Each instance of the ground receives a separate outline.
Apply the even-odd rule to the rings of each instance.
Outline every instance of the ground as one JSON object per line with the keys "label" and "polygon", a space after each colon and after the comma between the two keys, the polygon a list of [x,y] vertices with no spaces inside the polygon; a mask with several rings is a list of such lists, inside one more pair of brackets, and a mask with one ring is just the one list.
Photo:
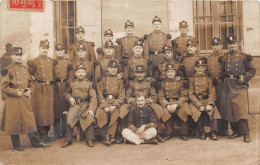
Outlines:
{"label": "ground", "polygon": [[260,118],[259,114],[254,116],[250,116],[250,133],[252,141],[251,143],[243,143],[243,137],[231,140],[226,137],[219,137],[219,141],[205,140],[200,140],[196,138],[191,138],[189,141],[185,142],[176,137],[169,140],[165,143],[161,143],[157,145],[147,144],[137,146],[132,144],[115,144],[110,147],[105,146],[99,142],[95,143],[95,147],[91,148],[87,147],[84,141],[78,142],[73,142],[73,145],[66,148],[62,148],[60,147],[63,142],[63,139],[59,139],[53,142],[49,148],[43,149],[38,149],[32,148],[28,140],[24,134],[21,139],[25,144],[25,151],[22,152],[12,151],[11,142],[9,136],[4,135],[4,133],[0,131],[0,165],[5,165],[9,164],[18,165],[38,164],[36,165],[47,164],[57,165],[78,164],[104,165],[109,164],[152,164],[150,165],[158,164],[162,165],[166,164],[177,165],[183,164],[200,165],[232,165],[230,164],[239,165],[260,165]]}

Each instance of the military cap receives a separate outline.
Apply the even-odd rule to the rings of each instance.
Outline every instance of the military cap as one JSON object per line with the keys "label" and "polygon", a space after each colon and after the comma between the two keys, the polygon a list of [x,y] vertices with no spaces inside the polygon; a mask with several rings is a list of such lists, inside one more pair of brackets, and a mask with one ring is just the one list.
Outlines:
{"label": "military cap", "polygon": [[85,32],[84,28],[80,26],[79,28],[76,28],[76,33],[81,33],[79,32],[85,33]]}
{"label": "military cap", "polygon": [[23,53],[22,47],[13,47],[13,49],[12,53],[16,55],[22,55]]}
{"label": "military cap", "polygon": [[77,50],[82,50],[80,49],[85,50],[86,50],[86,48],[84,44],[80,44],[78,45],[77,46]]}
{"label": "military cap", "polygon": [[190,45],[197,46],[197,40],[195,39],[188,39],[186,46]]}
{"label": "military cap", "polygon": [[206,66],[207,64],[207,58],[203,57],[200,57],[199,60],[196,61],[195,64],[196,67],[202,66]]}
{"label": "military cap", "polygon": [[39,46],[43,48],[49,49],[49,44],[50,44],[48,40],[47,39],[45,40],[41,40]]}
{"label": "military cap", "polygon": [[107,48],[109,47],[114,48],[115,47],[114,43],[110,40],[108,41],[106,41],[104,47]]}
{"label": "military cap", "polygon": [[142,46],[143,48],[143,41],[139,40],[137,41],[135,41],[133,46]]}
{"label": "military cap", "polygon": [[109,29],[105,31],[104,36],[109,35],[113,36],[113,31],[110,29]]}
{"label": "military cap", "polygon": [[237,42],[237,37],[234,35],[229,35],[231,36],[227,37],[227,40],[228,44],[232,43]]}
{"label": "military cap", "polygon": [[115,60],[113,59],[108,62],[108,67],[118,67],[118,62]]}
{"label": "military cap", "polygon": [[188,27],[187,21],[186,21],[182,20],[184,21],[179,22],[179,27]]}
{"label": "military cap", "polygon": [[167,64],[165,69],[166,71],[169,70],[176,70],[175,65],[173,64]]}
{"label": "military cap", "polygon": [[171,46],[166,46],[168,45],[164,46],[162,50],[164,51],[162,52],[169,51],[173,51]]}
{"label": "military cap", "polygon": [[160,20],[162,19],[157,16],[156,15],[153,19],[152,23],[157,22],[155,21],[159,22],[163,22]]}
{"label": "military cap", "polygon": [[135,72],[146,72],[146,69],[144,65],[136,65],[135,70]]}
{"label": "military cap", "polygon": [[131,21],[127,20],[127,22],[125,24],[125,29],[127,26],[131,26],[134,27],[134,23]]}
{"label": "military cap", "polygon": [[221,44],[222,43],[220,38],[215,37],[213,38],[211,43],[213,44],[211,45],[217,44]]}
{"label": "military cap", "polygon": [[55,50],[63,50],[64,48],[62,44],[58,44],[55,46]]}
{"label": "military cap", "polygon": [[83,69],[86,70],[86,66],[82,64],[78,64],[78,66],[77,64],[75,70]]}

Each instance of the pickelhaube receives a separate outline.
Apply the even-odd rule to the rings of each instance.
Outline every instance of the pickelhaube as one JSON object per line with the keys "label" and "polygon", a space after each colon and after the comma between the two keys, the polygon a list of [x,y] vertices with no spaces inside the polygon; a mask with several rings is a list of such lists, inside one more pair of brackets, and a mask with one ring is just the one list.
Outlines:
{"label": "pickelhaube", "polygon": [[187,27],[188,26],[187,21],[182,20],[184,21],[179,22],[179,27]]}
{"label": "pickelhaube", "polygon": [[171,46],[169,46],[165,45],[162,50],[164,51],[162,52],[169,51],[173,51]]}
{"label": "pickelhaube", "polygon": [[84,44],[81,44],[77,45],[77,50],[86,50],[86,48]]}
{"label": "pickelhaube", "polygon": [[118,62],[115,60],[110,60],[108,63],[108,67],[118,67]]}
{"label": "pickelhaube", "polygon": [[110,29],[109,29],[104,32],[104,36],[109,35],[113,36],[113,31]]}
{"label": "pickelhaube", "polygon": [[62,44],[58,44],[55,46],[55,50],[63,50],[64,48]]}
{"label": "pickelhaube", "polygon": [[131,26],[134,27],[134,23],[131,21],[127,20],[127,22],[125,24],[125,29],[127,26]]}
{"label": "pickelhaube", "polygon": [[85,33],[85,32],[84,28],[80,26],[81,27],[76,28],[76,33],[81,33],[79,32]]}
{"label": "pickelhaube", "polygon": [[196,67],[202,66],[206,66],[207,64],[207,58],[203,57],[200,57],[199,60],[196,61],[195,64]]}
{"label": "pickelhaube", "polygon": [[175,65],[173,64],[167,64],[165,69],[166,71],[169,70],[176,70]]}
{"label": "pickelhaube", "polygon": [[217,44],[221,44],[222,42],[220,38],[215,37],[213,38],[211,43],[213,44],[211,45]]}
{"label": "pickelhaube", "polygon": [[23,50],[22,47],[13,47],[13,49],[12,53],[16,55],[22,55],[23,54]]}
{"label": "pickelhaube", "polygon": [[190,45],[197,46],[198,43],[196,39],[188,39],[186,46]]}
{"label": "pickelhaube", "polygon": [[146,67],[143,65],[136,65],[135,70],[135,72],[146,72]]}
{"label": "pickelhaube", "polygon": [[227,40],[228,44],[232,43],[237,42],[237,37],[234,35],[229,35],[231,36],[227,37]]}
{"label": "pickelhaube", "polygon": [[39,46],[43,48],[49,49],[49,45],[50,43],[47,39],[45,40],[41,40]]}
{"label": "pickelhaube", "polygon": [[153,19],[152,23],[157,22],[155,21],[159,22],[163,22],[160,20],[162,19],[157,16],[156,15]]}
{"label": "pickelhaube", "polygon": [[107,48],[109,47],[114,48],[115,47],[114,43],[110,40],[108,41],[106,41],[104,47]]}
{"label": "pickelhaube", "polygon": [[138,40],[136,41],[135,41],[133,46],[142,46],[143,48],[143,41],[139,40]]}

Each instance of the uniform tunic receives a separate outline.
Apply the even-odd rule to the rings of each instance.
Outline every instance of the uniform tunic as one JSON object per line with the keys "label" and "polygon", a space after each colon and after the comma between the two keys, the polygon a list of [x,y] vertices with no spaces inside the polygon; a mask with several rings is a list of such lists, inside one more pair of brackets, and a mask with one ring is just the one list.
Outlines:
{"label": "uniform tunic", "polygon": [[129,69],[127,73],[127,75],[125,75],[128,80],[133,80],[135,77],[135,69],[137,65],[144,65],[146,67],[147,71],[146,73],[148,74],[145,76],[150,77],[152,76],[151,64],[148,61],[148,60],[142,57],[138,58],[137,58],[133,56],[129,61]]}
{"label": "uniform tunic", "polygon": [[93,65],[93,63],[96,59],[96,57],[95,52],[93,47],[96,45],[92,42],[89,42],[84,40],[82,41],[78,41],[74,43],[74,44],[69,47],[70,60],[73,61],[77,60],[79,58],[77,54],[77,49],[80,44],[81,44],[85,45],[87,53],[86,58],[88,60],[92,62]]}
{"label": "uniform tunic", "polygon": [[129,36],[127,36],[117,39],[118,46],[117,49],[117,57],[115,57],[119,60],[126,58],[131,59],[129,58],[133,57],[133,48],[134,42],[139,40],[139,38],[133,35]]}
{"label": "uniform tunic", "polygon": [[27,68],[21,64],[12,63],[8,68],[8,73],[3,81],[2,90],[6,95],[5,105],[3,111],[3,115],[1,115],[0,124],[0,129],[4,131],[9,135],[17,135],[22,134],[31,133],[37,130],[36,125],[34,114],[30,102],[29,97],[23,95],[18,97],[18,92],[19,88],[23,93],[28,87],[33,93],[33,87],[31,83],[30,76]]}
{"label": "uniform tunic", "polygon": [[54,84],[53,64],[53,60],[47,56],[45,55],[39,55],[36,59],[32,60],[28,60],[28,62],[29,70],[31,74],[35,79],[34,91],[32,94],[32,101],[31,99],[32,108],[34,112],[36,120],[37,126],[48,126],[53,125],[54,121],[53,105],[54,101],[54,89],[53,82]]}
{"label": "uniform tunic", "polygon": [[[241,119],[248,119],[248,81],[252,79],[255,75],[256,70],[255,69],[251,62],[253,58],[249,55],[242,53],[244,52],[237,51],[239,52],[230,53],[230,52],[224,57],[223,62],[224,76],[225,76],[222,88],[220,103],[220,109],[225,109],[225,111],[223,111],[223,119],[224,119],[231,122],[236,122]],[[241,83],[237,81],[240,75],[244,76],[245,83]],[[233,75],[233,78],[230,76]]]}
{"label": "uniform tunic", "polygon": [[73,71],[72,75],[69,71],[70,76],[70,80],[73,80],[75,76],[75,72],[77,67],[81,65],[83,65],[86,69],[86,76],[88,80],[93,81],[94,77],[93,78],[94,74],[94,68],[93,70],[94,66],[93,66],[94,64],[93,63],[85,58],[80,58],[76,60],[72,63]]}
{"label": "uniform tunic", "polygon": [[186,78],[189,78],[193,76],[195,72],[195,62],[199,60],[200,57],[196,55],[188,54],[188,56],[183,59],[182,64],[183,65],[185,70],[184,71]]}

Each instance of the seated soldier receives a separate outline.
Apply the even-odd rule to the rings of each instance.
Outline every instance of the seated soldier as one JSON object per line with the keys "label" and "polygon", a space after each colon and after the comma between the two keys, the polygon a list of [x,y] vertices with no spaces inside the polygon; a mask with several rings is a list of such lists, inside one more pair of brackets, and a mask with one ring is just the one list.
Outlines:
{"label": "seated soldier", "polygon": [[162,84],[162,85],[158,94],[159,100],[160,103],[163,108],[164,116],[163,114],[162,120],[165,124],[166,135],[167,135],[165,139],[170,139],[173,133],[174,127],[174,122],[176,122],[180,123],[180,129],[181,139],[185,141],[189,140],[188,139],[188,128],[187,124],[188,116],[193,114],[190,109],[187,102],[188,100],[187,91],[186,87],[184,87],[183,81],[176,78],[176,67],[172,64],[168,64],[165,69],[166,73],[166,79]]}
{"label": "seated soldier", "polygon": [[197,111],[201,112],[199,118],[197,122],[198,126],[198,130],[200,134],[200,139],[206,139],[206,137],[204,129],[204,125],[206,125],[210,126],[211,132],[211,139],[213,140],[217,140],[216,132],[218,131],[217,124],[217,120],[215,119],[221,119],[219,112],[216,106],[215,107],[216,96],[215,91],[215,87],[213,86],[212,79],[208,77],[206,77],[206,68],[207,62],[206,58],[202,57],[195,63],[195,73],[194,77],[190,78],[189,88],[188,91],[188,95],[190,99],[190,104],[189,104],[192,111],[198,110]]}
{"label": "seated soldier", "polygon": [[[113,59],[109,61],[108,66],[108,72],[107,76],[102,78],[102,80],[98,83],[97,88],[98,100],[100,105],[99,106],[96,113],[97,124],[101,130],[101,135],[103,138],[103,144],[110,146],[111,144],[111,139],[115,138],[116,130],[117,132],[119,113],[119,109],[123,103],[125,98],[125,90],[124,86],[123,81],[122,79],[118,79],[117,77],[119,65],[117,61],[118,60]],[[117,140],[117,144],[121,142]]]}
{"label": "seated soldier", "polygon": [[153,111],[151,107],[147,105],[146,104],[146,100],[144,96],[137,96],[136,102],[136,106],[131,107],[128,117],[128,128],[125,128],[122,132],[122,136],[127,140],[138,145],[142,143],[147,143],[158,144],[158,142],[155,138],[157,134],[156,126],[157,124],[157,120]]}
{"label": "seated soldier", "polygon": [[67,116],[67,128],[66,133],[65,140],[62,146],[60,146],[64,148],[72,144],[73,129],[75,125],[80,125],[82,130],[85,134],[86,138],[86,143],[89,147],[93,147],[94,135],[94,114],[97,107],[96,91],[95,91],[91,82],[90,81],[86,79],[86,69],[84,65],[80,65],[78,66],[77,66],[75,71],[76,79],[70,82],[69,86],[65,93],[65,97],[69,103],[70,103],[71,107]]}
{"label": "seated soldier", "polygon": [[[136,104],[135,100],[138,95],[140,95],[145,96],[147,105],[151,106],[151,107],[154,111],[159,122],[159,124],[163,114],[161,105],[156,104],[156,103],[158,99],[157,94],[154,87],[151,86],[151,80],[145,78],[146,73],[146,69],[144,65],[137,65],[135,68],[135,77],[136,77],[132,82],[131,80],[130,85],[126,92],[126,100],[127,104],[124,104],[120,109],[120,117],[122,120],[121,125],[123,128],[126,122],[127,124],[127,117],[130,107]],[[164,142],[164,140],[159,134],[156,139],[160,142]]]}

